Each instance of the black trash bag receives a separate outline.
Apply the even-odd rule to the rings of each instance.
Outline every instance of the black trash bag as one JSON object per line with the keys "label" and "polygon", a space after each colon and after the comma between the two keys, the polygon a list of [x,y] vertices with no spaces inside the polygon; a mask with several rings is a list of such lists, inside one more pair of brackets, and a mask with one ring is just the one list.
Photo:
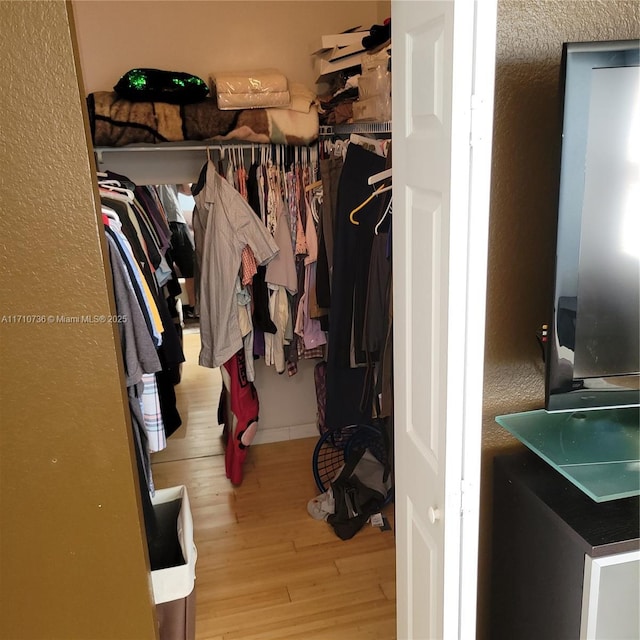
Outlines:
{"label": "black trash bag", "polygon": [[162,102],[181,105],[197,103],[205,99],[210,90],[207,85],[201,78],[188,73],[145,68],[138,68],[130,70],[122,76],[113,89],[120,97],[131,101]]}
{"label": "black trash bag", "polygon": [[331,483],[335,505],[335,512],[327,517],[327,521],[333,528],[337,536],[343,540],[351,539],[364,525],[372,515],[379,512],[386,502],[390,487],[390,481],[385,471],[385,466],[367,449],[360,449],[353,452],[338,475]]}

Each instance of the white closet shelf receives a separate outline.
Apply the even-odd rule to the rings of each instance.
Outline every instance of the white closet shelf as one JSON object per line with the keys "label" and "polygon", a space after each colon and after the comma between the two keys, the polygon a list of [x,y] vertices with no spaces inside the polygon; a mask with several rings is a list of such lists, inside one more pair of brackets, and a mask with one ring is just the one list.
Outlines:
{"label": "white closet shelf", "polygon": [[[101,146],[94,147],[98,172],[108,170],[128,177],[137,184],[177,184],[197,181],[201,169],[206,160],[206,151],[227,148],[256,149],[271,145],[271,143],[256,143],[240,140],[213,140],[209,141],[184,141],[160,143],[136,143],[117,147]],[[320,127],[319,138],[353,134],[391,134],[391,122],[363,122]]]}
{"label": "white closet shelf", "polygon": [[[207,159],[207,150],[215,150],[235,148],[248,150],[274,146],[279,147],[284,145],[269,143],[250,142],[243,140],[213,140],[209,141],[184,141],[160,143],[136,143],[117,147],[101,146],[93,147],[98,171],[110,170],[121,175],[125,175],[138,185],[153,184],[179,184],[197,181],[201,169]],[[302,145],[301,149],[308,148]]]}
{"label": "white closet shelf", "polygon": [[110,170],[118,174],[126,176],[138,185],[153,184],[177,184],[193,182],[197,181],[200,171],[206,160],[206,149],[211,147],[205,143],[197,142],[177,142],[175,143],[145,144],[140,143],[116,147],[95,147],[94,152],[98,171]]}
{"label": "white closet shelf", "polygon": [[98,146],[93,149],[99,159],[105,154],[129,152],[158,152],[162,153],[166,152],[185,151],[205,151],[208,149],[214,149],[226,147],[237,147],[250,149],[272,144],[268,143],[249,142],[241,140],[214,140],[210,141],[185,141],[154,143],[136,143],[120,146]]}

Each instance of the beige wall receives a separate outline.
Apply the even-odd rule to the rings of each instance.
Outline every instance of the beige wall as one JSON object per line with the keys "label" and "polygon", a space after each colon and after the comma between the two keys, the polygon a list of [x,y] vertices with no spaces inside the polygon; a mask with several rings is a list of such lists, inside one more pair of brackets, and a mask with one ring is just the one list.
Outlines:
{"label": "beige wall", "polygon": [[199,1],[183,0],[161,1],[73,0],[78,32],[81,61],[87,92],[110,90],[122,74],[134,67],[147,67],[190,72],[208,81],[210,72],[218,70],[238,70],[271,67],[279,69],[293,81],[302,82],[314,90],[316,78],[310,54],[320,35],[334,33],[359,25],[367,28],[377,23],[379,3],[375,0],[301,0],[293,1],[249,0],[234,1],[215,0]]}
{"label": "beige wall", "polygon": [[[382,0],[377,2],[377,24],[383,24],[384,20],[391,17],[391,4],[390,0]],[[368,27],[371,25],[365,25]]]}
{"label": "beige wall", "polygon": [[66,324],[55,317],[112,313],[111,294],[108,290],[81,99],[72,45],[72,29],[64,2],[5,2],[0,2],[0,22],[2,169],[0,232],[2,239],[2,295],[0,333],[0,508],[0,638],[12,639],[142,640],[155,637],[155,623],[144,538],[140,520],[139,495],[133,463],[128,411],[121,384],[121,369],[114,327],[106,323]]}
{"label": "beige wall", "polygon": [[549,321],[555,246],[556,189],[558,184],[560,128],[559,68],[562,42],[636,38],[640,37],[640,3],[634,1],[498,0],[497,58],[489,254],[483,446],[483,467],[479,593],[479,629],[484,632],[489,592],[492,461],[494,454],[521,446],[494,422],[495,415],[544,407],[544,367],[534,332]]}

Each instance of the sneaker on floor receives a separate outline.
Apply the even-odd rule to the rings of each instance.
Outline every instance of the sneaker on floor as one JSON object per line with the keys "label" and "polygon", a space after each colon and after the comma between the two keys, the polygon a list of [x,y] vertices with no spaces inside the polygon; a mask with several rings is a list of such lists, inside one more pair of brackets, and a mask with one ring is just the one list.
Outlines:
{"label": "sneaker on floor", "polygon": [[184,321],[197,321],[200,317],[197,315],[194,307],[189,305],[183,305],[182,309],[183,313],[183,317]]}

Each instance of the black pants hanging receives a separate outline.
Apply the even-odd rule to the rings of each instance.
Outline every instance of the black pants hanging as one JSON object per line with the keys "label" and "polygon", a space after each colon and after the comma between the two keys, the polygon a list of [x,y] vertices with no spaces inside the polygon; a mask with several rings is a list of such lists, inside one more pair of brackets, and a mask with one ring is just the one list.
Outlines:
{"label": "black pants hanging", "polygon": [[375,198],[356,213],[354,217],[359,224],[355,226],[350,220],[350,213],[371,195],[373,189],[368,183],[368,177],[385,169],[385,159],[355,144],[350,144],[341,173],[338,189],[334,242],[331,305],[329,316],[329,351],[327,361],[327,396],[326,419],[329,429],[354,424],[368,424],[371,420],[372,382],[364,366],[352,368],[352,361],[365,365],[367,356],[362,349],[362,341],[371,249],[380,206],[380,202]]}

